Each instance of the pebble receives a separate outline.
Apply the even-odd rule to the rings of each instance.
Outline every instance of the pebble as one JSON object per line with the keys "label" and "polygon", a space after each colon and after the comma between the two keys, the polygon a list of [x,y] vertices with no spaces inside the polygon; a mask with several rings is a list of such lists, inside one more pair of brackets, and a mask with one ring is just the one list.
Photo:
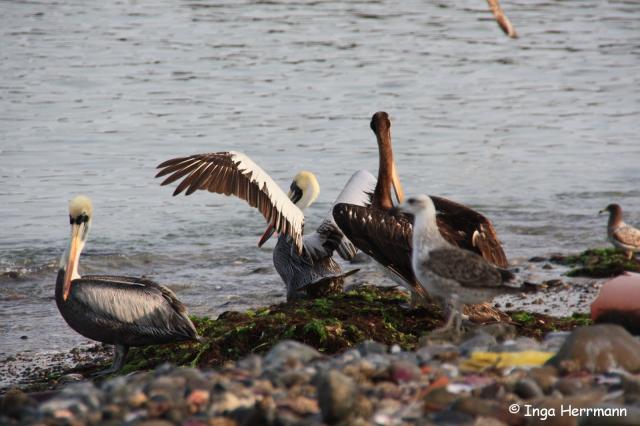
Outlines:
{"label": "pebble", "polygon": [[544,393],[540,387],[535,380],[529,378],[525,378],[520,380],[515,384],[514,388],[514,392],[520,397],[524,399],[529,399],[538,398],[544,396]]}
{"label": "pebble", "polygon": [[319,352],[310,346],[291,340],[285,340],[277,344],[268,352],[264,358],[264,366],[265,370],[277,370],[285,366],[290,366],[293,364],[303,364],[324,357]]}
{"label": "pebble", "polygon": [[320,378],[318,389],[318,400],[322,415],[323,420],[330,424],[334,424],[338,422],[346,419],[351,415],[356,403],[357,395],[357,387],[355,382],[349,377],[336,370],[331,370],[323,374]]}
{"label": "pebble", "polygon": [[548,364],[567,372],[587,371],[593,373],[603,373],[616,368],[621,368],[631,373],[640,372],[640,342],[630,334],[621,326],[609,324],[598,324],[591,326],[577,328],[568,336],[565,342],[554,357],[548,361]]}
{"label": "pebble", "polygon": [[[327,357],[305,344],[289,341],[281,342],[263,356],[255,354],[211,371],[163,365],[152,371],[115,377],[98,384],[86,380],[70,381],[52,393],[33,397],[18,390],[9,390],[0,400],[0,424],[154,425],[177,424],[184,426],[319,425],[477,425],[577,424],[577,419],[570,419],[574,423],[552,423],[570,420],[558,418],[544,423],[507,411],[510,404],[528,402],[544,408],[556,407],[561,403],[582,407],[603,405],[630,408],[629,418],[637,422],[640,403],[640,372],[628,363],[635,359],[624,351],[636,348],[637,340],[621,329],[598,325],[583,331],[549,333],[542,342],[527,338],[514,338],[511,327],[483,326],[468,334],[459,346],[444,342],[432,342],[414,351],[392,351],[388,345],[368,341],[337,356]],[[516,366],[469,371],[460,365],[473,351],[502,350],[559,350],[557,363],[532,368]],[[626,418],[602,424],[636,424]],[[619,367],[604,374],[599,363]],[[582,360],[587,347],[594,353],[595,358]],[[602,361],[597,354],[615,354],[611,360]],[[607,351],[603,347],[616,344],[623,347]],[[589,424],[590,419],[580,419],[580,424]]]}

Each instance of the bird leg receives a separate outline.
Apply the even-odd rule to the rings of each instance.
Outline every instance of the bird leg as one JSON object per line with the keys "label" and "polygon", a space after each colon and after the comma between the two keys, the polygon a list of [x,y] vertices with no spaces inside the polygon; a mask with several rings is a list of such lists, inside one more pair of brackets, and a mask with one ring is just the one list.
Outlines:
{"label": "bird leg", "polygon": [[462,315],[460,309],[460,304],[457,295],[453,295],[446,303],[446,308],[447,320],[443,326],[434,330],[430,334],[430,336],[443,338],[447,337],[456,338],[461,335]]}
{"label": "bird leg", "polygon": [[108,368],[99,372],[98,372],[93,375],[97,377],[99,376],[103,376],[115,373],[123,367],[125,359],[129,349],[127,346],[116,344],[114,347],[114,359],[112,365]]}

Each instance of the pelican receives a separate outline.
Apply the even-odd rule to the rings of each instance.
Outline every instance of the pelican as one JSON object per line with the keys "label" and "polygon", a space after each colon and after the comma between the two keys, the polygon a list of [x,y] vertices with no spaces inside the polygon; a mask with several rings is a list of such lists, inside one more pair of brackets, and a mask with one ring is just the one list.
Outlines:
{"label": "pelican", "polygon": [[[403,202],[404,195],[393,158],[391,139],[391,124],[386,112],[378,112],[373,115],[370,126],[376,136],[379,150],[379,166],[377,182],[368,206],[356,206],[345,203],[337,203],[333,210],[333,216],[338,226],[345,235],[356,247],[372,257],[379,263],[399,277],[408,288],[422,299],[426,299],[426,293],[416,277],[411,264],[412,254],[412,218],[393,209],[393,193],[398,202]],[[501,267],[507,267],[507,260],[492,224],[485,216],[463,205],[441,197],[431,197],[438,212],[437,218],[439,230],[447,241],[453,245],[476,252],[490,262]]]}
{"label": "pelican", "polygon": [[442,236],[436,221],[436,208],[430,197],[422,195],[410,198],[400,206],[400,210],[414,215],[412,267],[421,284],[425,286],[428,292],[445,307],[448,313],[445,325],[433,333],[444,334],[451,332],[456,335],[460,332],[462,316],[460,308],[462,304],[475,304],[488,301],[499,294],[521,292],[518,288],[505,285],[515,278],[510,271],[496,267],[475,253],[452,245]]}
{"label": "pelican", "polygon": [[628,259],[631,260],[635,252],[640,251],[640,230],[632,226],[625,223],[623,219],[623,215],[621,207],[617,204],[609,204],[606,208],[600,211],[599,213],[609,212],[609,218],[607,228],[608,239],[615,247],[624,252]]}
{"label": "pelican", "polygon": [[[309,296],[314,296],[342,288],[345,277],[356,271],[343,273],[340,265],[331,258],[336,250],[344,259],[351,259],[356,253],[356,249],[338,228],[330,213],[313,234],[303,236],[304,216],[303,210],[310,206],[316,199],[320,190],[317,179],[311,172],[302,171],[295,176],[287,195],[264,170],[244,154],[231,151],[195,155],[168,160],[159,165],[158,177],[169,175],[160,185],[166,185],[182,178],[173,195],[177,195],[184,191],[187,196],[198,190],[206,190],[216,193],[237,196],[260,211],[269,225],[257,244],[261,247],[276,231],[279,235],[273,254],[274,267],[286,285],[288,300]],[[372,175],[363,172],[354,174],[336,201],[363,205],[376,180]]]}
{"label": "pelican", "polygon": [[185,307],[170,289],[147,279],[123,276],[111,276],[89,275],[81,277],[78,272],[79,257],[86,242],[92,218],[92,204],[89,198],[78,195],[69,202],[69,212],[71,231],[70,243],[61,260],[56,282],[55,298],[58,309],[69,326],[78,333],[92,340],[115,345],[113,366],[97,374],[103,375],[117,372],[123,366],[129,347],[194,340],[199,340],[195,327],[189,318]]}

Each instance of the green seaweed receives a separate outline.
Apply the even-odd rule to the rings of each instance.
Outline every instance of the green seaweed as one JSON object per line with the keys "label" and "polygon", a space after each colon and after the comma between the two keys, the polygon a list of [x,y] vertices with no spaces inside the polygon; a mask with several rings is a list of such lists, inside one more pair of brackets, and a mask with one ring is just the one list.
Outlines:
{"label": "green seaweed", "polygon": [[614,248],[598,248],[594,249],[589,249],[579,254],[567,257],[561,262],[573,268],[567,272],[567,276],[576,277],[580,276],[598,278],[605,278],[617,276],[627,271],[640,272],[640,262],[636,258],[628,259],[624,253]]}
{"label": "green seaweed", "polygon": [[518,311],[508,313],[514,323],[517,327],[517,332],[519,335],[542,339],[548,333],[554,331],[564,331],[571,330],[577,327],[589,325],[593,323],[589,314],[575,313],[570,317],[564,317],[560,318],[552,317],[542,314]]}
{"label": "green seaweed", "polygon": [[[404,350],[415,349],[421,336],[443,324],[441,308],[432,304],[429,308],[408,309],[406,294],[394,288],[369,286],[364,286],[347,293],[337,294],[314,300],[298,300],[243,312],[226,311],[216,319],[195,316],[191,317],[202,340],[197,342],[151,346],[131,349],[124,367],[120,374],[149,369],[166,362],[195,367],[215,367],[253,353],[263,354],[280,341],[286,339],[293,339],[310,345],[328,355],[341,352],[369,339],[389,345],[397,344]],[[521,312],[510,312],[511,323],[515,324],[518,335],[542,338],[547,332],[557,330],[569,330],[577,326],[591,323],[589,316],[579,314],[566,318],[554,318],[540,314]],[[46,380],[53,385],[61,375],[74,371],[90,374],[106,367],[110,360],[103,365],[84,365],[65,372],[53,371]]]}

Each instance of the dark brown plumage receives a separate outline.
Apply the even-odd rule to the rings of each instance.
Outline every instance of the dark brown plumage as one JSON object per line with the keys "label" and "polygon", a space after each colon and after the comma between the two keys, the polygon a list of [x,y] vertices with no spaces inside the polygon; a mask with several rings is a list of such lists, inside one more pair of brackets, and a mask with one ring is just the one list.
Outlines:
{"label": "dark brown plumage", "polygon": [[338,226],[354,245],[404,281],[409,285],[410,289],[427,301],[428,295],[415,276],[411,263],[412,243],[412,228],[411,219],[399,213],[395,214],[378,209],[348,204],[340,203],[333,208],[333,216]]}
{"label": "dark brown plumage", "polygon": [[[368,207],[360,207],[343,204],[336,206],[333,211],[334,219],[347,238],[357,247],[407,282],[411,289],[421,288],[411,267],[411,256],[412,222],[409,215],[405,215],[393,209],[392,187],[395,191],[398,201],[402,201],[403,194],[393,158],[391,138],[391,124],[387,112],[377,112],[372,117],[370,126],[376,136],[379,150],[379,166],[377,183]],[[437,221],[440,232],[447,241],[453,245],[479,254],[486,260],[499,267],[507,267],[508,262],[492,223],[483,215],[464,205],[441,197],[432,197],[437,211]]]}

